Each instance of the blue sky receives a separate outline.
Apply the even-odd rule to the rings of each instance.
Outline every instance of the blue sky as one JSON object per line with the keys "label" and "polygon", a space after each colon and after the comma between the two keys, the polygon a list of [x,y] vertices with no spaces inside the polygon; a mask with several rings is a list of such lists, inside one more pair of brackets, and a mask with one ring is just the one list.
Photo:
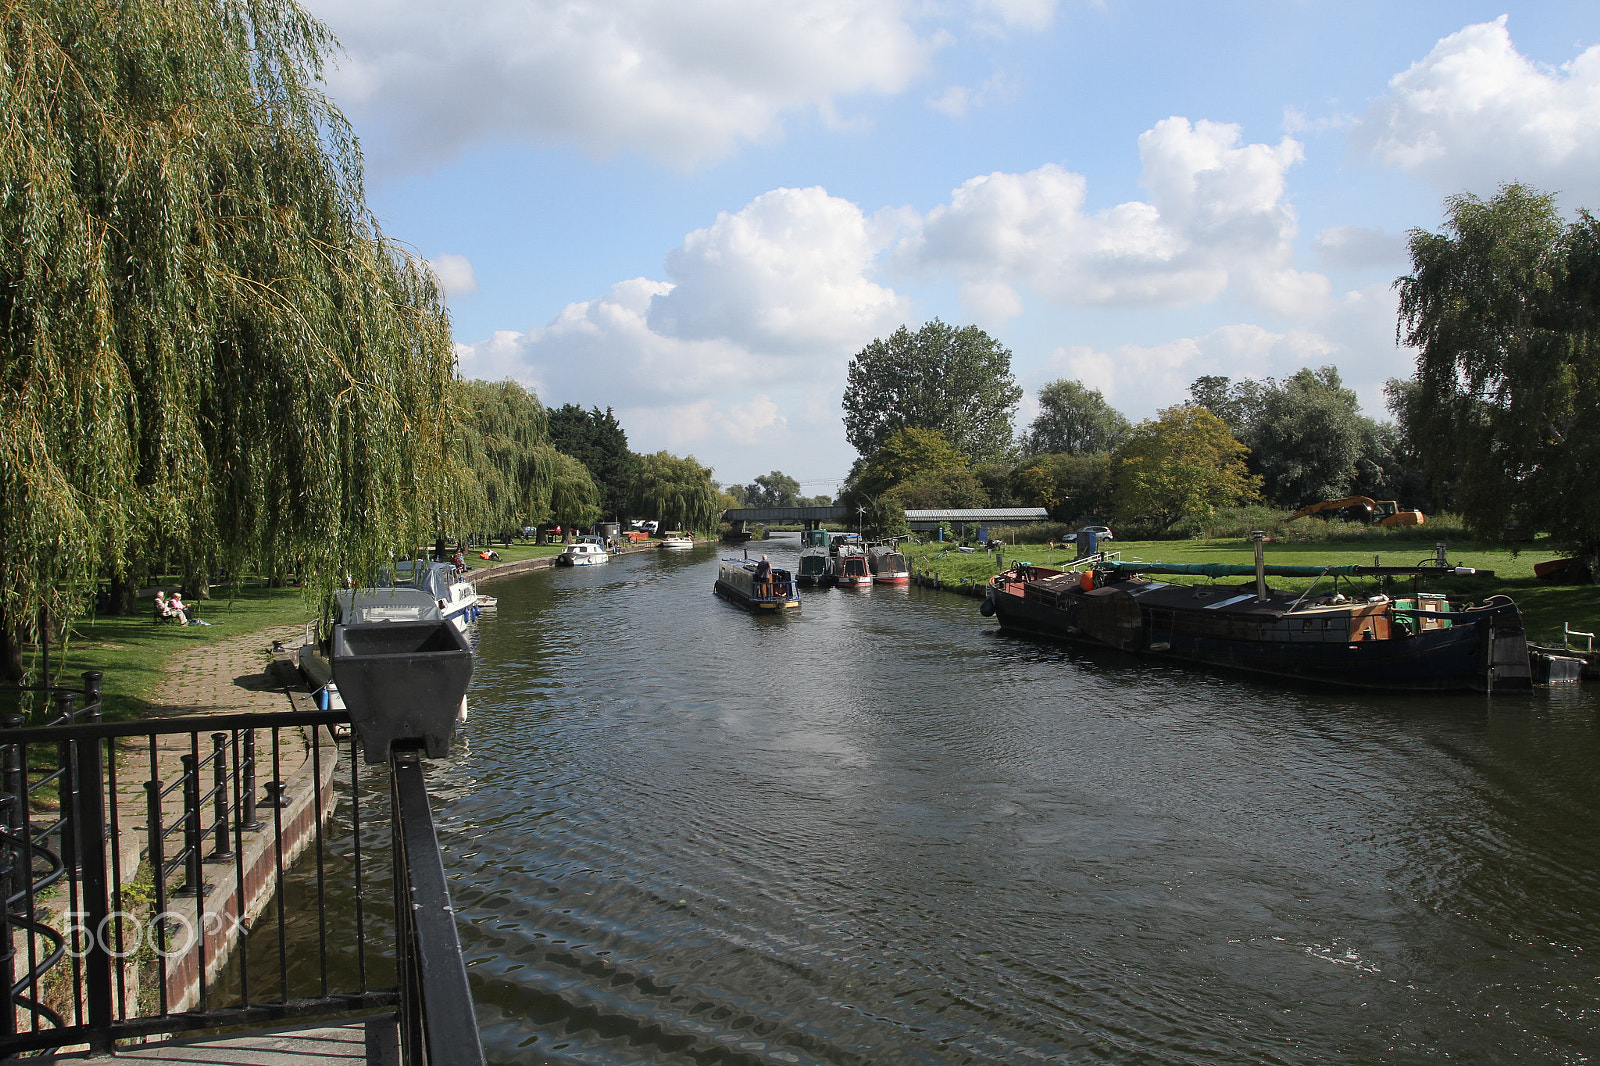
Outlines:
{"label": "blue sky", "polygon": [[872,338],[933,318],[981,325],[1011,350],[1027,425],[1038,387],[1062,376],[1086,382],[1135,421],[1182,400],[1198,375],[1278,377],[1331,362],[1379,418],[1383,380],[1411,372],[1411,355],[1394,344],[1394,278],[1406,272],[1405,231],[1439,226],[1444,197],[1519,180],[1560,193],[1563,208],[1600,207],[1600,5],[1590,3],[1220,3],[1023,0],[312,0],[346,49],[328,84],[363,139],[371,202],[388,232],[431,261],[446,285],[463,375],[523,382],[547,402],[614,407],[636,450],[694,454],[726,484],[778,469],[829,493],[856,457],[844,440],[839,408],[849,358]]}

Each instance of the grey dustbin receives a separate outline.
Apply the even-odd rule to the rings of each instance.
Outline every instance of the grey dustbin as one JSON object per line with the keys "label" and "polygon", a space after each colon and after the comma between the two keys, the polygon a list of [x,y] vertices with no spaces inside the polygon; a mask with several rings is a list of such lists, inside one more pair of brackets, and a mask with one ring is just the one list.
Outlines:
{"label": "grey dustbin", "polygon": [[331,670],[363,746],[366,762],[380,763],[388,760],[391,745],[398,741],[423,741],[429,758],[445,758],[454,735],[460,706],[471,678],[473,657],[462,633],[447,620],[411,622],[375,622],[334,627]]}

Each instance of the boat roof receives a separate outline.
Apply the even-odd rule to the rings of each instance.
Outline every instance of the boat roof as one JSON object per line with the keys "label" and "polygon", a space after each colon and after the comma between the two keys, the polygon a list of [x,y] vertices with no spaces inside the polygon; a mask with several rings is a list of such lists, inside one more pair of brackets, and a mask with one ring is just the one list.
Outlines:
{"label": "boat roof", "polygon": [[398,621],[425,621],[438,620],[443,617],[436,599],[426,591],[397,585],[392,587],[339,590],[334,595],[336,620],[347,623]]}

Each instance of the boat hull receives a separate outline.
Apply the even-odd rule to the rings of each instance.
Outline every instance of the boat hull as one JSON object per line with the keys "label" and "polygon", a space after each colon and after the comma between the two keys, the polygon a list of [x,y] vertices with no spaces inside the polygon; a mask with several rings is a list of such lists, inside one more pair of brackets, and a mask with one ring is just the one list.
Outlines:
{"label": "boat hull", "polygon": [[[1063,596],[1064,606],[1040,603],[991,584],[983,607],[1007,632],[1112,648],[1135,654],[1209,668],[1243,672],[1323,686],[1392,691],[1484,691],[1528,688],[1527,650],[1519,613],[1511,601],[1464,616],[1455,625],[1381,639],[1343,639],[1308,643],[1289,639],[1249,639],[1190,631],[1155,612],[1125,604],[1119,612],[1099,611],[1095,618],[1078,611],[1084,597]],[[1298,616],[1291,615],[1289,626],[1301,624]],[[1254,636],[1267,635],[1264,622]],[[1220,619],[1196,619],[1196,626]]]}

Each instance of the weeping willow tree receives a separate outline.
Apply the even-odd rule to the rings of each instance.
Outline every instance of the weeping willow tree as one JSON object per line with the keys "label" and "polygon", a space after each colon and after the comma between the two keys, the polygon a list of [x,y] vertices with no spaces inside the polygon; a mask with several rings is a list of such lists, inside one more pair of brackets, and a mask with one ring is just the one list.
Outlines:
{"label": "weeping willow tree", "polygon": [[595,523],[602,514],[601,493],[588,467],[576,458],[557,452],[554,457],[554,472],[550,492],[548,513],[549,519],[565,527],[587,527]]}
{"label": "weeping willow tree", "polygon": [[0,596],[0,673],[19,674],[18,642],[32,636],[42,612],[70,618],[104,578],[126,588],[158,560],[196,575],[220,568],[299,568],[326,585],[347,571],[362,575],[454,506],[439,490],[451,482],[455,417],[445,389],[454,372],[447,319],[431,273],[384,238],[364,202],[360,153],[343,117],[317,87],[332,42],[327,30],[291,0],[16,0],[0,6],[0,536],[7,552]]}
{"label": "weeping willow tree", "polygon": [[1572,546],[1587,563],[1591,576],[1600,579],[1600,495],[1588,489],[1600,456],[1600,246],[1600,224],[1585,211],[1572,223],[1563,222],[1553,195],[1512,183],[1488,200],[1465,194],[1447,199],[1445,233],[1411,231],[1412,274],[1398,280],[1401,338],[1418,350],[1415,378],[1392,389],[1394,406],[1423,456],[1432,481],[1449,489],[1468,524],[1481,536],[1526,538],[1541,530]]}
{"label": "weeping willow tree", "polygon": [[462,459],[468,475],[462,479],[457,517],[467,528],[486,531],[502,531],[545,522],[550,516],[552,495],[562,458],[547,437],[547,410],[535,395],[513,382],[458,381],[457,406],[461,413]]}
{"label": "weeping willow tree", "polygon": [[713,527],[721,508],[721,493],[711,481],[712,470],[699,464],[693,457],[676,457],[665,451],[639,457],[631,509],[634,513],[659,520],[663,529],[706,531]]}

